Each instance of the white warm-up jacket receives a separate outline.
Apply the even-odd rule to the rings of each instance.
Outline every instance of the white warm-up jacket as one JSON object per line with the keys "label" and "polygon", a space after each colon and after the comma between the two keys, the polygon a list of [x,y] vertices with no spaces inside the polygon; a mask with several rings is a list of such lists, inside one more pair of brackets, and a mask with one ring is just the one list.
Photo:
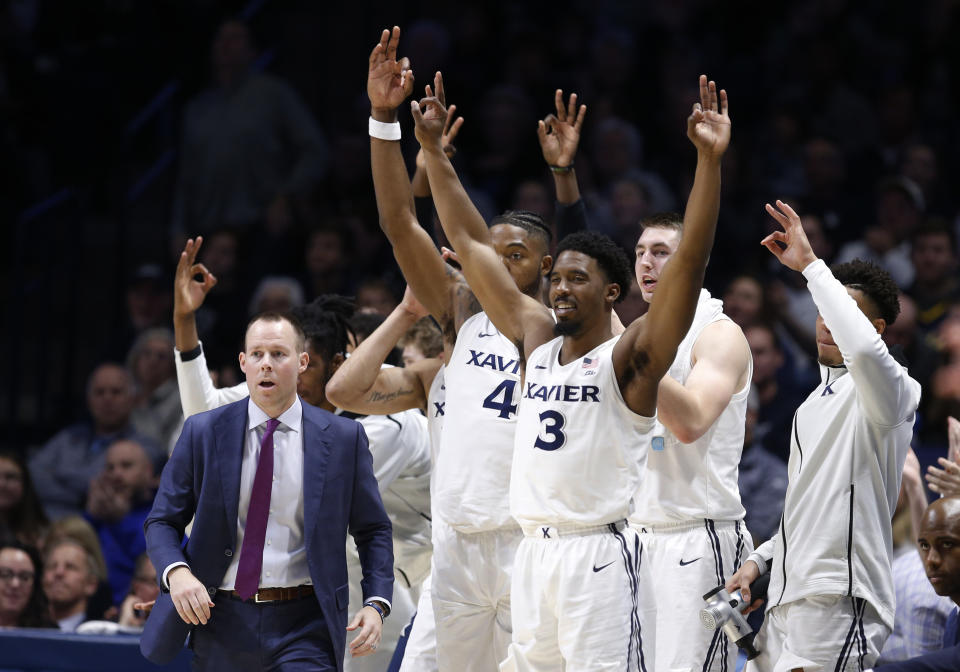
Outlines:
{"label": "white warm-up jacket", "polygon": [[767,609],[815,595],[849,595],[865,599],[876,609],[885,625],[893,627],[895,598],[892,577],[891,519],[896,505],[905,457],[910,444],[915,414],[920,398],[920,386],[890,354],[873,325],[821,259],[803,269],[812,296],[844,359],[841,367],[821,367],[822,382],[796,410],[792,429],[788,487],[779,533],[749,556],[762,568],[771,572]]}

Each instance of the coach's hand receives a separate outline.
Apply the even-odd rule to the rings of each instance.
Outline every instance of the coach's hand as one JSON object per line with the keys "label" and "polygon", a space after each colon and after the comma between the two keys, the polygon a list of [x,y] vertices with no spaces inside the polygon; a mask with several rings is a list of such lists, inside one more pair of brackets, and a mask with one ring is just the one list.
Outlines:
{"label": "coach's hand", "polygon": [[350,631],[360,629],[358,635],[350,642],[349,647],[352,656],[357,657],[369,655],[375,651],[380,642],[383,622],[379,613],[373,607],[365,606],[359,610],[346,629]]}
{"label": "coach's hand", "polygon": [[725,587],[728,592],[732,593],[739,590],[745,602],[750,603],[749,607],[742,613],[747,614],[761,607],[763,603],[763,599],[759,599],[751,601],[750,585],[760,576],[759,566],[753,561],[748,559],[740,568],[727,582]]}
{"label": "coach's hand", "polygon": [[207,589],[192,573],[187,567],[181,565],[170,571],[167,578],[173,603],[182,620],[186,623],[194,625],[207,623],[211,615],[210,609],[214,607],[214,603],[210,601]]}

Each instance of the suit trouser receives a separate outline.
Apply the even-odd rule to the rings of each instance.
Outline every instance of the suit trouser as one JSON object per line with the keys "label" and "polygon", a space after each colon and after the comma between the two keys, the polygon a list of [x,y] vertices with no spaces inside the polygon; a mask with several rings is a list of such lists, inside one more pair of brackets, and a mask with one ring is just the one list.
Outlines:
{"label": "suit trouser", "polygon": [[326,623],[322,615],[316,597],[312,595],[300,599],[259,604],[232,599],[222,593],[217,594],[208,624],[193,627],[190,645],[194,653],[192,670],[206,672],[317,672],[337,669],[335,656]]}

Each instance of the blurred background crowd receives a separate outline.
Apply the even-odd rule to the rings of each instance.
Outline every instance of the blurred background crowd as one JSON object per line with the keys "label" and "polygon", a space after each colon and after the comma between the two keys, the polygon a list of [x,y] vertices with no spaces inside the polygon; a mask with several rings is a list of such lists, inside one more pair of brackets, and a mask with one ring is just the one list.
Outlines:
{"label": "blurred background crowd", "polygon": [[[223,385],[240,381],[235,357],[248,316],[261,310],[293,307],[328,292],[354,296],[363,311],[387,315],[405,289],[378,221],[369,164],[365,78],[367,56],[384,26],[402,25],[401,53],[411,58],[418,90],[442,69],[449,100],[465,118],[453,162],[478,207],[488,218],[508,207],[535,210],[552,222],[556,211],[553,183],[536,138],[537,120],[552,112],[555,88],[576,93],[589,108],[575,165],[591,227],[606,232],[632,253],[640,220],[659,211],[683,211],[695,161],[683,129],[703,70],[730,91],[735,138],[725,158],[720,222],[705,284],[747,335],[754,358],[754,383],[743,477],[771,481],[765,455],[786,460],[793,411],[819,378],[814,339],[815,307],[798,274],[785,274],[758,242],[772,226],[762,204],[780,197],[798,209],[816,253],[829,262],[868,257],[887,268],[903,290],[901,316],[884,337],[903,351],[924,391],[914,447],[924,465],[947,453],[946,417],[960,412],[960,283],[957,271],[960,195],[955,190],[960,133],[953,98],[960,85],[960,3],[948,0],[888,4],[822,0],[788,3],[690,0],[419,3],[276,1],[4,0],[0,7],[0,213],[7,236],[0,272],[6,378],[0,392],[0,526],[20,539],[0,551],[0,561],[17,556],[11,576],[30,577],[42,620],[61,620],[89,610],[119,614],[138,584],[153,577],[139,531],[159,470],[182,422],[170,333],[174,266],[187,236],[205,236],[201,260],[219,280],[197,317],[208,362]],[[407,113],[403,143],[412,172],[417,146]],[[645,310],[638,293],[624,305],[624,322]],[[86,528],[59,545],[63,521]],[[44,539],[45,571],[28,546]],[[756,515],[777,521],[779,510],[761,505]],[[74,588],[65,598],[55,588],[64,582]]]}

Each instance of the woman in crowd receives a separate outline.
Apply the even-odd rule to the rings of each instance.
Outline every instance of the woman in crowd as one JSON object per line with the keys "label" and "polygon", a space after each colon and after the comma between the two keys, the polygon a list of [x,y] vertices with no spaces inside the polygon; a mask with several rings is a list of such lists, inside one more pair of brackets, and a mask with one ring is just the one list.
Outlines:
{"label": "woman in crowd", "polygon": [[55,627],[48,614],[47,603],[42,590],[40,578],[42,571],[40,555],[36,549],[17,540],[0,541],[0,628],[18,628],[25,627],[38,628]]}
{"label": "woman in crowd", "polygon": [[13,451],[0,451],[0,538],[12,537],[32,546],[38,546],[48,527],[48,521],[33,487],[29,472],[21,455]]}

